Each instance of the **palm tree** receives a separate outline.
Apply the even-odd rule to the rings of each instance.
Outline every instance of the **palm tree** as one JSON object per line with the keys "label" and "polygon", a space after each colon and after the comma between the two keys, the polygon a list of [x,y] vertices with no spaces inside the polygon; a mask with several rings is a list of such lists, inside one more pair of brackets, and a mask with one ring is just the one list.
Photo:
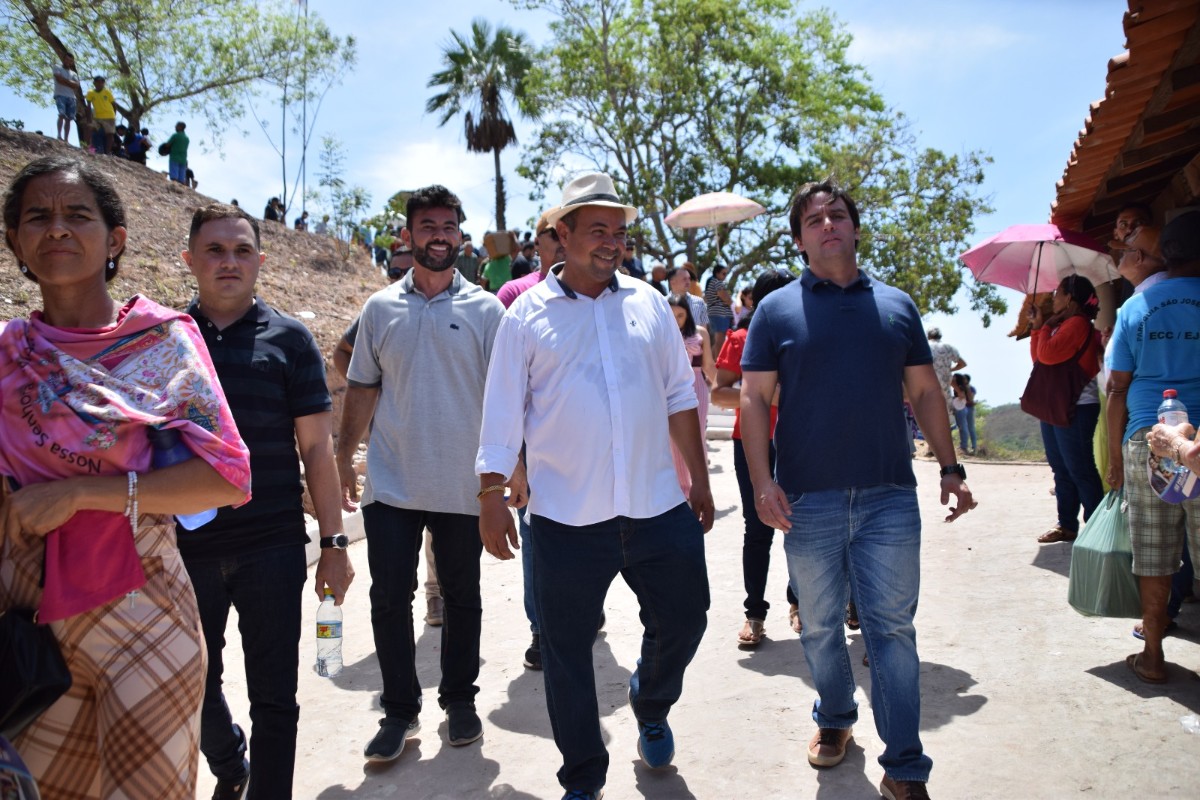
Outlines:
{"label": "palm tree", "polygon": [[536,120],[540,115],[535,101],[527,91],[526,78],[533,65],[532,47],[524,34],[499,25],[494,32],[486,20],[474,19],[469,40],[451,30],[451,40],[443,49],[443,69],[430,77],[427,87],[443,89],[427,101],[426,113],[442,113],[439,125],[444,125],[456,115],[463,113],[466,143],[469,152],[493,153],[496,184],[496,229],[506,230],[504,185],[500,164],[500,152],[518,140],[505,103],[505,94],[512,99],[521,115]]}

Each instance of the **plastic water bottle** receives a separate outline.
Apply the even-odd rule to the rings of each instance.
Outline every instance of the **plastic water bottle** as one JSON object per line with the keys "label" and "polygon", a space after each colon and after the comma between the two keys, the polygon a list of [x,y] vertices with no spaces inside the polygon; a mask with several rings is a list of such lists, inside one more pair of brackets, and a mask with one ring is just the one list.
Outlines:
{"label": "plastic water bottle", "polygon": [[316,620],[317,653],[315,671],[319,676],[332,678],[339,674],[343,668],[342,653],[342,609],[336,605],[333,590],[325,587],[324,598],[317,611]]}
{"label": "plastic water bottle", "polygon": [[[151,426],[147,428],[147,433],[152,450],[151,467],[158,469],[181,463],[196,456],[184,443],[177,429],[162,429]],[[188,530],[194,530],[214,519],[218,509],[213,508],[193,514],[176,515],[176,519],[181,526]]]}
{"label": "plastic water bottle", "polygon": [[[1163,400],[1157,411],[1158,421],[1164,425],[1177,426],[1188,422],[1188,413],[1185,405],[1177,399],[1177,391],[1173,389],[1168,389],[1163,391]],[[1163,457],[1159,462],[1162,468],[1174,472],[1180,472],[1187,469],[1175,464],[1172,459]]]}

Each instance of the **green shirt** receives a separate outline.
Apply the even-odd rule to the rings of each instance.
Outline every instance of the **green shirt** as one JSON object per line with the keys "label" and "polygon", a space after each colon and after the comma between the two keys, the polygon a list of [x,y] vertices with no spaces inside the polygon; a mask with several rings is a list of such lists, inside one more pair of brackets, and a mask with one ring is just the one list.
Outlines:
{"label": "green shirt", "polygon": [[502,285],[512,279],[511,270],[512,256],[499,256],[489,260],[483,267],[483,277],[488,281],[488,291],[496,293]]}
{"label": "green shirt", "polygon": [[168,141],[170,147],[169,158],[169,163],[182,164],[186,164],[189,140],[185,133],[180,131],[173,134]]}

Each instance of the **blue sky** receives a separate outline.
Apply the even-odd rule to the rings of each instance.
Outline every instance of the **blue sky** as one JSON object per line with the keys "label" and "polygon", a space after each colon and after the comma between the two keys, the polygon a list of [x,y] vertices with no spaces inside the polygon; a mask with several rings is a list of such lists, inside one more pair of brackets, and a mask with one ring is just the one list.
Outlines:
{"label": "blue sky", "polygon": [[[1122,16],[1129,6],[1122,0],[991,0],[987,2],[848,0],[832,6],[854,37],[851,59],[865,66],[887,103],[909,115],[919,133],[919,143],[954,153],[981,149],[993,157],[983,188],[996,212],[976,220],[975,242],[1016,223],[1046,222],[1054,192],[1090,103],[1102,97],[1108,60],[1123,50]],[[376,211],[394,191],[435,182],[447,185],[462,196],[468,217],[465,228],[477,237],[491,226],[493,196],[491,156],[466,153],[458,119],[439,129],[436,118],[424,115],[428,76],[439,67],[441,50],[450,29],[465,31],[477,15],[524,31],[538,44],[548,39],[547,16],[514,8],[507,0],[459,0],[451,4],[376,3],[363,0],[311,0],[310,7],[341,34],[354,34],[359,42],[359,66],[324,100],[313,141],[332,133],[346,145],[348,183],[365,186],[373,195]],[[190,159],[202,193],[227,201],[235,196],[253,214],[280,190],[280,162],[249,116],[217,142],[196,120],[188,125],[194,142]],[[959,348],[983,400],[993,405],[1017,400],[1031,369],[1027,347],[1008,338],[1021,297],[1002,289],[1012,308],[987,330],[963,302],[957,315],[929,315],[925,324],[941,326],[945,340]],[[55,118],[48,79],[45,105],[29,104],[0,87],[0,117],[23,119],[28,130],[52,131]],[[512,171],[520,157],[513,149],[502,154],[508,188],[510,226],[535,219],[540,209],[527,200],[528,188]],[[157,133],[168,132],[177,114],[172,110],[148,122]],[[315,184],[316,151],[310,150],[309,185]],[[165,171],[165,158],[152,157],[150,165]],[[529,140],[530,129],[518,124],[518,133]]]}

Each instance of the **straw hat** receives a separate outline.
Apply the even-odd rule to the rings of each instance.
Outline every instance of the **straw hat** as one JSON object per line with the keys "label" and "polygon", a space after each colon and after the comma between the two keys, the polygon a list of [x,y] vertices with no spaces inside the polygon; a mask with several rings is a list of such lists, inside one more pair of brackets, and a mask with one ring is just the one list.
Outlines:
{"label": "straw hat", "polygon": [[636,208],[622,203],[616,193],[613,181],[607,174],[597,172],[581,175],[570,182],[563,188],[563,199],[561,205],[547,212],[545,216],[549,225],[556,224],[559,219],[578,208],[589,206],[616,208],[624,210],[627,224],[631,223],[640,215]]}

